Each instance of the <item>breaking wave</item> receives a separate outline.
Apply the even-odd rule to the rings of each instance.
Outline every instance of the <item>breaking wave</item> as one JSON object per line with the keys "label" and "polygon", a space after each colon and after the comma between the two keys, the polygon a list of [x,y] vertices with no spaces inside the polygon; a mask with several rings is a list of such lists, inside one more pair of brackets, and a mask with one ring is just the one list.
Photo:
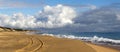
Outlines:
{"label": "breaking wave", "polygon": [[68,35],[64,35],[60,34],[56,35],[52,34],[43,34],[41,35],[54,36],[60,38],[65,38],[74,39],[81,40],[94,43],[99,44],[103,44],[112,45],[117,46],[115,45],[120,46],[120,40],[116,40],[102,37],[95,36],[91,37],[84,37],[80,36]]}

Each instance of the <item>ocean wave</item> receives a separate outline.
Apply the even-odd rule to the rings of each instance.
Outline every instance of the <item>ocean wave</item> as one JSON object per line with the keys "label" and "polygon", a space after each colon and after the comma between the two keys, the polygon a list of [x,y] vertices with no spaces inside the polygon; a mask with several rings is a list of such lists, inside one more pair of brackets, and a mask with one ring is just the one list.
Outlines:
{"label": "ocean wave", "polygon": [[64,38],[75,39],[79,40],[88,41],[93,43],[102,44],[113,45],[117,45],[118,46],[119,45],[120,47],[120,40],[116,40],[102,37],[95,36],[91,37],[84,37],[71,35],[64,35],[58,34],[56,35],[52,34],[48,34],[45,33],[41,35],[54,36],[60,38]]}

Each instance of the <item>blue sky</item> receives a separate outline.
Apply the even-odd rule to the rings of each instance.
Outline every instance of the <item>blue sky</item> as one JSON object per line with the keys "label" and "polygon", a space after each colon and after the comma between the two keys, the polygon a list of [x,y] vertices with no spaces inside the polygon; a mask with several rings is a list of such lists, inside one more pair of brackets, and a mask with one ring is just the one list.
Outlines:
{"label": "blue sky", "polygon": [[46,3],[50,5],[62,4],[75,5],[81,5],[92,4],[97,6],[106,5],[113,3],[115,3],[120,2],[119,0],[68,0],[70,1],[66,0],[45,0]]}
{"label": "blue sky", "polygon": [[[40,10],[46,5],[55,5],[60,4],[74,6],[74,7],[77,6],[78,7],[79,6],[90,5],[94,5],[98,7],[109,5],[113,3],[119,3],[120,1],[120,0],[68,0],[70,1],[66,0],[32,0],[34,1],[28,0],[1,0],[0,4],[0,8],[4,8],[2,9],[0,9],[1,13],[0,11],[1,15],[2,13],[5,14],[9,14],[7,15],[14,13],[20,12],[26,14],[31,14],[35,15],[33,14]],[[88,10],[85,8],[81,9],[80,7],[81,12],[83,10]],[[16,4],[17,3],[19,4]]]}

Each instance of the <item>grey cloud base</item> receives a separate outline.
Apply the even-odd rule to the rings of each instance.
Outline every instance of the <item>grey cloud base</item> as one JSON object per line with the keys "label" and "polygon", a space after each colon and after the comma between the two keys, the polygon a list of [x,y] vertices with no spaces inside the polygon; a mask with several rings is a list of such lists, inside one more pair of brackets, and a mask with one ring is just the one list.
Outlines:
{"label": "grey cloud base", "polygon": [[81,30],[79,31],[84,31],[91,32],[89,31],[96,32],[120,32],[119,30],[120,28],[120,15],[119,17],[120,13],[120,7],[116,6],[118,7],[114,6],[114,7],[110,5],[110,6],[101,7],[101,8],[86,12],[83,13],[75,19],[74,18],[75,23],[73,24],[80,24],[76,26]]}

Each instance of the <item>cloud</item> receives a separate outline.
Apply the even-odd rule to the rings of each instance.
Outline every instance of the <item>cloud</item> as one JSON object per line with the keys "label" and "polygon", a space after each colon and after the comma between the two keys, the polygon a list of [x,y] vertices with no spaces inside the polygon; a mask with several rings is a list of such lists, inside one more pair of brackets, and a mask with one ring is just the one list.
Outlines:
{"label": "cloud", "polygon": [[[74,23],[73,20],[76,16],[76,12],[73,8],[66,6],[60,5],[56,5],[58,6],[54,6],[52,7],[48,6],[44,7],[44,10],[39,12],[41,13],[38,14],[38,17],[42,15],[42,17],[46,18],[47,16],[47,22],[45,22],[46,24],[46,26],[53,27],[57,26],[55,27],[63,26],[67,24],[71,24]],[[42,20],[43,20],[43,19],[42,18]]]}
{"label": "cloud", "polygon": [[25,16],[21,13],[16,13],[18,14],[12,14],[14,15],[10,16],[3,14],[0,15],[0,25],[3,26],[11,27],[24,28],[31,27],[31,28],[36,25],[34,24],[35,18],[32,16]]}
{"label": "cloud", "polygon": [[25,15],[21,13],[18,13],[14,14],[11,16],[3,14],[0,15],[0,25],[3,26],[15,27],[20,28],[41,28],[39,27],[44,28],[54,28],[61,27],[71,24],[75,23],[74,22],[73,20],[76,16],[76,10],[75,12],[74,8],[66,6],[60,5],[61,4],[54,6],[50,6],[48,5],[44,7],[42,11],[39,11],[39,13],[33,16],[29,15]]}
{"label": "cloud", "polygon": [[89,4],[90,5],[81,5],[80,8],[85,8],[92,9],[93,10],[97,8],[97,6]]}
{"label": "cloud", "polygon": [[[56,31],[61,32],[61,31],[68,32],[120,32],[119,30],[120,28],[120,9],[119,4],[117,4],[106,6],[101,7],[93,10],[85,11],[81,13],[77,13],[76,6],[75,9],[71,5],[71,7],[67,5],[62,5],[61,4],[54,6],[50,6],[48,5],[43,8],[44,9],[40,11],[35,15],[25,15],[21,13],[17,13],[12,15],[8,15],[2,14],[0,16],[0,25],[3,26],[13,27],[20,28],[35,28],[39,29],[40,28],[44,28],[46,32],[46,30],[52,31]],[[77,9],[81,10],[78,8],[77,8]],[[81,7],[82,9],[82,6]]]}
{"label": "cloud", "polygon": [[120,20],[120,14],[118,14],[116,15],[118,20]]}
{"label": "cloud", "polygon": [[83,9],[81,8],[88,9],[93,9],[91,10],[97,9],[97,6],[96,5],[88,4],[80,5],[76,5],[64,4],[64,5],[73,7]]}
{"label": "cloud", "polygon": [[79,27],[76,28],[83,29],[78,31],[85,31],[90,32],[90,31],[94,32],[98,31],[96,32],[119,32],[120,26],[120,19],[119,21],[120,17],[119,15],[120,13],[120,9],[117,4],[117,8],[115,4],[115,6],[111,5],[113,6],[109,5],[110,6],[104,6],[98,9],[93,10],[89,11],[83,13],[74,20],[76,22],[73,24],[81,24],[77,26]]}
{"label": "cloud", "polygon": [[89,9],[90,8],[93,9],[93,10],[97,8],[95,5],[90,5]]}
{"label": "cloud", "polygon": [[[23,0],[25,1],[19,0],[20,1],[14,0],[0,0],[0,7],[3,8],[35,8],[42,7],[46,5],[44,2],[44,0],[36,0],[38,1],[35,3],[36,2],[31,2],[28,0]],[[37,1],[35,0],[33,0],[35,1]]]}

